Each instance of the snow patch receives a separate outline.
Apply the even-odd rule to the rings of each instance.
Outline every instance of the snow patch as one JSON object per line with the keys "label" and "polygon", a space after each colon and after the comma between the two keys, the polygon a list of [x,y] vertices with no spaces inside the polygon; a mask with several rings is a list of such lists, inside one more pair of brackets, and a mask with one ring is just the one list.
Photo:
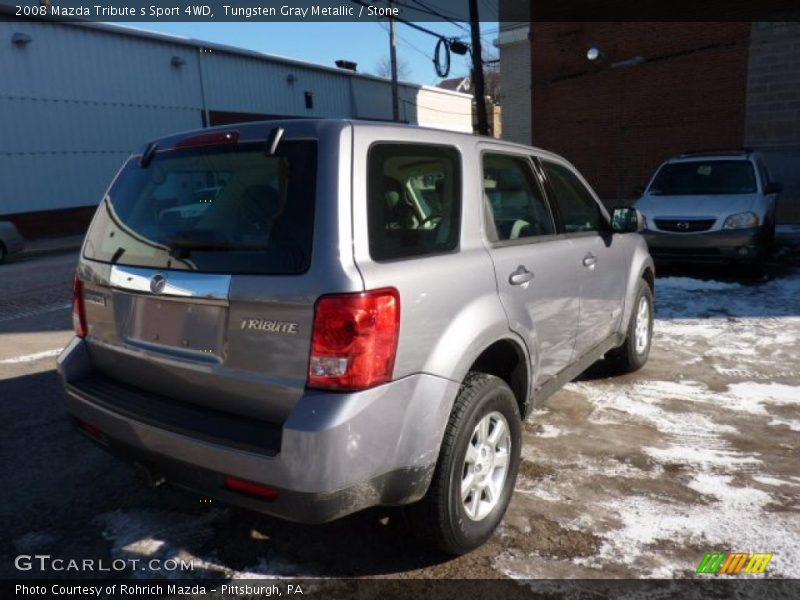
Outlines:
{"label": "snow patch", "polygon": [[730,283],[711,280],[702,280],[694,278],[684,277],[666,277],[657,279],[658,289],[659,293],[668,290],[673,291],[677,290],[682,291],[717,291],[721,290],[728,291],[740,289],[743,285],[736,283]]}
{"label": "snow patch", "polygon": [[135,541],[127,545],[122,548],[123,551],[149,557],[154,555],[164,546],[164,542],[150,537],[146,537]]}
{"label": "snow patch", "polygon": [[[621,526],[606,535],[597,555],[583,562],[600,567],[609,561],[619,564],[632,564],[643,555],[652,556],[652,546],[665,540],[673,542],[678,546],[694,546],[702,548],[747,549],[751,551],[772,551],[779,548],[780,560],[770,564],[771,576],[797,577],[800,573],[797,563],[800,558],[800,521],[792,515],[768,512],[764,509],[772,497],[768,493],[752,488],[733,487],[731,476],[700,473],[688,484],[692,489],[715,499],[708,504],[681,505],[659,501],[650,497],[627,496],[604,506],[616,514]],[[678,559],[671,565],[652,566],[645,576],[659,577],[680,575],[682,571],[695,568],[702,556],[686,552],[686,559]]]}
{"label": "snow patch", "polygon": [[773,419],[767,423],[770,426],[784,426],[788,427],[792,431],[796,431],[800,432],[800,421],[790,421],[783,419]]}
{"label": "snow patch", "polygon": [[771,486],[794,486],[798,484],[791,482],[781,479],[773,477],[767,476],[757,475],[753,475],[752,479],[760,483]]}
{"label": "snow patch", "polygon": [[[254,565],[242,570],[231,569],[213,556],[196,555],[184,548],[205,546],[204,541],[212,537],[218,521],[226,515],[226,511],[215,510],[196,515],[153,510],[137,510],[125,511],[120,510],[99,515],[95,519],[103,528],[103,536],[112,543],[111,554],[113,558],[135,559],[144,557],[161,559],[161,564],[170,559],[185,563],[190,562],[193,566],[192,577],[204,576],[234,578],[272,578],[276,565],[266,565],[263,559]],[[186,574],[179,569],[154,571],[149,568],[149,560],[143,560],[142,570],[130,572],[130,578],[182,578]],[[281,571],[282,576],[287,571]]]}
{"label": "snow patch", "polygon": [[699,465],[703,465],[733,469],[746,465],[760,465],[763,461],[754,455],[744,454],[735,451],[686,445],[682,446],[675,445],[664,448],[647,447],[643,449],[646,454],[663,463],[685,463]]}
{"label": "snow patch", "polygon": [[728,386],[729,393],[739,399],[755,399],[760,402],[764,403],[787,404],[796,404],[800,405],[800,387],[774,383],[767,384],[751,382],[743,382],[741,383],[735,383]]}

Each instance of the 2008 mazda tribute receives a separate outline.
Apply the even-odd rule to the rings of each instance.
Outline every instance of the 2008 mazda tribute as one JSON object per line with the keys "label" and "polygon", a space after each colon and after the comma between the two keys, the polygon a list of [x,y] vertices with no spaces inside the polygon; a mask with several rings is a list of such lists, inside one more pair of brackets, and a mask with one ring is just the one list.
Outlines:
{"label": "2008 mazda tribute", "polygon": [[122,167],[99,207],[85,240],[74,284],[75,336],[57,361],[66,391],[66,406],[79,430],[153,477],[265,513],[303,522],[324,522],[373,505],[406,505],[410,520],[445,552],[464,553],[486,541],[500,521],[513,491],[521,455],[521,422],[534,406],[605,354],[623,371],[637,370],[648,358],[652,330],[654,268],[634,209],[617,209],[611,219],[582,177],[564,159],[542,150],[475,136],[403,126],[335,120],[291,120],[243,124],[173,135],[142,146]]}

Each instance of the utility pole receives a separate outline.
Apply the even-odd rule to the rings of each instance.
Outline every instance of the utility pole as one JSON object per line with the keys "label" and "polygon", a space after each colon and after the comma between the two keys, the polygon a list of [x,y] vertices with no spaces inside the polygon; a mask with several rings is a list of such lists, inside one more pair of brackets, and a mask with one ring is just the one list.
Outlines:
{"label": "utility pole", "polygon": [[[390,16],[389,20],[391,76],[392,109],[393,113],[393,121],[397,122],[400,120],[399,113],[399,96],[398,81],[397,64],[396,47],[397,43],[395,27],[395,18]],[[394,7],[394,0],[389,0],[389,5],[390,9]]]}
{"label": "utility pole", "polygon": [[477,0],[469,0],[470,24],[471,28],[472,64],[472,81],[474,96],[476,104],[478,124],[478,133],[482,135],[488,135],[488,118],[486,109],[485,90],[482,55],[480,32],[480,27]]}

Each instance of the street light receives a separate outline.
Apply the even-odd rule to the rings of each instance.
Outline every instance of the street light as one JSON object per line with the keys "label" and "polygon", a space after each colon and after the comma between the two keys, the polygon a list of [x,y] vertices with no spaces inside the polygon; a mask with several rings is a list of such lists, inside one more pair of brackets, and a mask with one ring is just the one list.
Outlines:
{"label": "street light", "polygon": [[594,62],[598,62],[605,59],[606,57],[605,53],[598,47],[593,46],[588,49],[586,53],[586,57],[589,61]]}

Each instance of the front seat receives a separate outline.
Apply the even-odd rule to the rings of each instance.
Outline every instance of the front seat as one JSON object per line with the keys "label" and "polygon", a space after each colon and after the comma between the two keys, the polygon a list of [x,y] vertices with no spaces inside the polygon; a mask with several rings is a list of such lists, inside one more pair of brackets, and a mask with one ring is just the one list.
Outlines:
{"label": "front seat", "polygon": [[385,176],[383,180],[384,217],[385,229],[414,229],[417,225],[417,219],[412,204],[402,183],[393,177]]}

